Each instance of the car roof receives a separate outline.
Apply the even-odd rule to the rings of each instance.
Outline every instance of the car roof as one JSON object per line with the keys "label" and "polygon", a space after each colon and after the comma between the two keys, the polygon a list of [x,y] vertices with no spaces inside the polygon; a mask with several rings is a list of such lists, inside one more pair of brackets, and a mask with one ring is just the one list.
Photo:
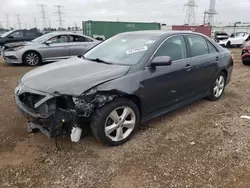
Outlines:
{"label": "car roof", "polygon": [[[142,31],[135,31],[120,33],[123,34],[142,35],[157,36],[169,35],[176,34],[194,33],[195,33],[197,32],[190,31],[186,30],[188,31],[179,31],[163,30],[146,30]],[[199,32],[198,34],[200,34]]]}

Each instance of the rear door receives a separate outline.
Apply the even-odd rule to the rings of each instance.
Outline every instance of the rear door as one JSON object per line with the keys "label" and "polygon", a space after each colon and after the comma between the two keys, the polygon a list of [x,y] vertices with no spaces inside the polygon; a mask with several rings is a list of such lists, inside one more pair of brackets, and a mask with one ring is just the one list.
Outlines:
{"label": "rear door", "polygon": [[217,70],[217,63],[218,63],[220,59],[220,55],[218,51],[207,39],[202,36],[193,34],[186,35],[186,37],[188,42],[190,55],[190,63],[193,77],[194,77],[192,85],[190,85],[190,89],[194,91],[196,96],[197,95],[202,94],[212,87],[213,80],[216,74]]}
{"label": "rear door", "polygon": [[240,33],[236,33],[235,37],[231,39],[231,44],[234,45],[239,45],[243,44],[245,33],[243,32],[238,32]]}
{"label": "rear door", "polygon": [[90,39],[87,38],[79,35],[70,35],[69,38],[70,52],[70,56],[75,56],[84,54],[91,46],[91,42]]}
{"label": "rear door", "polygon": [[66,35],[58,35],[47,40],[53,42],[50,44],[44,44],[44,47],[38,51],[41,53],[41,54],[45,61],[54,61],[62,59],[69,58],[70,56],[69,44],[68,40],[68,36]]}
{"label": "rear door", "polygon": [[30,41],[36,38],[37,37],[37,33],[32,31],[27,30],[25,31],[24,32],[24,41]]}

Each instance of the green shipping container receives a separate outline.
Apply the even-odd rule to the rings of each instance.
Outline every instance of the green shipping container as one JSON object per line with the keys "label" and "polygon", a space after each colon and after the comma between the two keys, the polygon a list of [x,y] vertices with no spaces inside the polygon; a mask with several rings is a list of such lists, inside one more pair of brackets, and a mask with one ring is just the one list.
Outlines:
{"label": "green shipping container", "polygon": [[160,30],[161,28],[161,24],[159,23],[138,22],[119,22],[99,21],[83,21],[82,24],[83,30],[83,34],[90,36],[95,38],[100,37],[105,40],[119,33],[130,31],[149,30]]}

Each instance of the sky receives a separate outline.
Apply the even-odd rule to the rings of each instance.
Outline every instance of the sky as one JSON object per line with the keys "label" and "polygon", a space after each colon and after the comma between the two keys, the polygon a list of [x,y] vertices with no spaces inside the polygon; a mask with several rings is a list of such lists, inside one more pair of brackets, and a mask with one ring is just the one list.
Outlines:
{"label": "sky", "polygon": [[[179,24],[183,24],[184,22],[186,9],[183,5],[189,1],[187,0],[0,0],[0,23],[6,27],[6,14],[9,14],[10,27],[18,28],[18,23],[16,14],[20,14],[21,22],[22,27],[30,28],[35,26],[35,18],[38,28],[43,28],[43,23],[41,17],[41,10],[37,4],[44,4],[47,18],[47,24],[49,27],[49,20],[52,27],[59,27],[58,16],[55,12],[57,11],[56,5],[63,5],[62,10],[65,14],[62,14],[63,23],[63,27],[74,26],[76,23],[78,27],[81,27],[82,21],[91,20],[120,21],[132,21],[155,22],[164,23],[168,25]],[[215,18],[215,22],[232,23],[237,21],[250,22],[250,0],[216,0],[216,8],[217,14]],[[203,13],[209,6],[209,0],[196,0],[197,7],[196,10],[196,24],[202,24],[203,20]]]}

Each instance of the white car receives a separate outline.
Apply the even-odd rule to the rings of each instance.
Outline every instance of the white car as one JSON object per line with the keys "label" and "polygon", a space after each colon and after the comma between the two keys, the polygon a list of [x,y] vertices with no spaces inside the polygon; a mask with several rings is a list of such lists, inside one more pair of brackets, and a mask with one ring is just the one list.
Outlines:
{"label": "white car", "polygon": [[229,47],[234,46],[241,47],[243,45],[244,41],[246,41],[250,36],[250,34],[246,32],[236,32],[238,33],[234,33],[227,39],[219,41],[219,44],[223,46]]}

